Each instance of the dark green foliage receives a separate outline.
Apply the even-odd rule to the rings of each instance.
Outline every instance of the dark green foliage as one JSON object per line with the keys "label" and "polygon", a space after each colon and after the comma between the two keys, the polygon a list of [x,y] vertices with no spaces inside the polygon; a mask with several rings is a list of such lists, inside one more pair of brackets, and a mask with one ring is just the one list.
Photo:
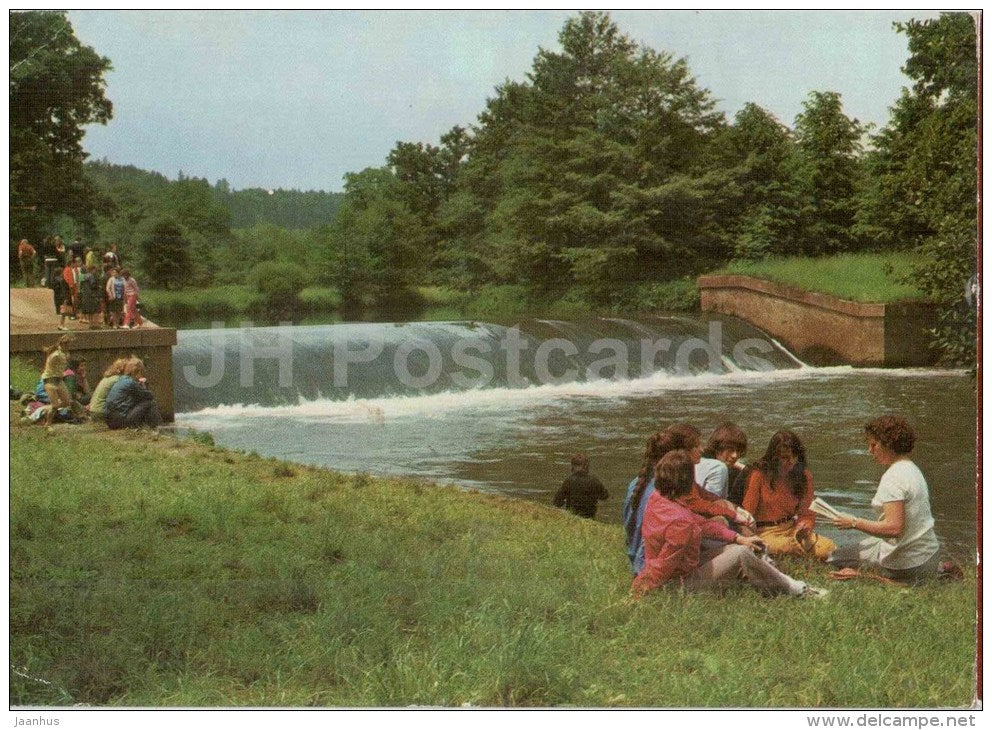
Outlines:
{"label": "dark green foliage", "polygon": [[755,104],[749,103],[735,116],[734,124],[727,129],[718,142],[717,151],[721,161],[730,171],[730,179],[723,195],[727,222],[726,239],[735,259],[754,259],[793,251],[797,244],[799,209],[798,193],[792,165],[796,152],[791,132],[768,112]]}
{"label": "dark green foliage", "polygon": [[854,250],[858,246],[853,234],[856,208],[856,194],[861,173],[860,163],[861,139],[864,129],[858,121],[850,119],[843,113],[840,96],[837,92],[812,92],[795,122],[796,154],[794,160],[794,174],[800,202],[799,221],[799,253],[810,255],[828,254]]}
{"label": "dark green foliage", "polygon": [[266,311],[268,315],[290,319],[300,308],[300,294],[306,284],[307,273],[303,267],[294,263],[274,261],[264,261],[255,266],[251,272],[250,279],[250,287],[262,294]]}
{"label": "dark green foliage", "polygon": [[272,190],[253,188],[232,191],[226,180],[220,180],[212,189],[212,194],[216,202],[229,212],[231,226],[235,228],[248,228],[259,225],[270,225],[290,229],[304,229],[330,224],[334,219],[344,197],[341,193],[276,189]]}
{"label": "dark green foliage", "polygon": [[910,56],[903,70],[913,82],[893,108],[890,124],[874,139],[878,151],[870,158],[873,181],[863,196],[860,223],[890,247],[915,248],[922,258],[913,276],[928,298],[943,305],[935,340],[949,362],[971,364],[975,362],[976,311],[964,301],[968,281],[977,269],[977,53],[975,19],[965,13],[945,13],[938,19],[897,24],[897,30],[908,37]]}
{"label": "dark green foliage", "polygon": [[324,262],[326,277],[340,292],[344,309],[349,312],[367,306],[386,308],[410,302],[411,288],[428,255],[427,235],[421,222],[404,201],[404,187],[388,168],[370,169],[346,175],[345,200],[330,234],[331,238]]}
{"label": "dark green foliage", "polygon": [[26,11],[9,15],[9,164],[10,223],[13,235],[38,241],[52,232],[58,216],[70,216],[83,224],[91,223],[94,211],[102,205],[102,200],[84,174],[83,165],[86,155],[81,146],[85,125],[96,123],[105,124],[112,116],[112,104],[105,96],[104,74],[111,69],[110,61],[77,39],[64,11]]}
{"label": "dark green foliage", "polygon": [[141,243],[141,264],[145,279],[144,283],[149,286],[171,289],[177,288],[188,282],[192,270],[189,241],[183,236],[182,228],[174,221],[166,219],[153,224],[149,228]]}

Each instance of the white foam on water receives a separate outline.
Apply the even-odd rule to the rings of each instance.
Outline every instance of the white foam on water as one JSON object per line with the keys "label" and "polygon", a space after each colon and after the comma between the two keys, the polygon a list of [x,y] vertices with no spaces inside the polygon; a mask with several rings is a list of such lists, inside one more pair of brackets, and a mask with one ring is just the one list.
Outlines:
{"label": "white foam on water", "polygon": [[500,413],[540,405],[549,405],[575,398],[588,398],[621,400],[658,394],[673,390],[685,391],[718,390],[725,388],[756,387],[774,383],[833,377],[856,377],[862,374],[887,377],[962,376],[967,371],[912,369],[854,368],[850,366],[806,367],[768,371],[739,371],[719,374],[675,375],[661,371],[641,379],[580,381],[515,388],[506,387],[363,399],[334,400],[319,398],[281,406],[263,406],[255,404],[221,405],[192,413],[176,414],[180,425],[196,428],[216,428],[254,418],[272,419],[277,418],[344,423],[382,423],[404,418],[427,420],[441,418],[458,411],[476,413],[496,412]]}

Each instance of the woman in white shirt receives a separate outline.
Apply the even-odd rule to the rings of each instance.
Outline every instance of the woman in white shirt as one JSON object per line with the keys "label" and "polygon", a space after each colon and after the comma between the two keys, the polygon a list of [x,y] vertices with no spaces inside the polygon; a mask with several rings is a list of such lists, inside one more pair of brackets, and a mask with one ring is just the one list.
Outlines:
{"label": "woman in white shirt", "polygon": [[[873,567],[885,577],[900,581],[915,582],[936,577],[939,566],[939,542],[933,528],[934,522],[931,512],[928,486],[922,473],[909,457],[915,442],[915,434],[906,420],[896,416],[882,416],[869,422],[864,428],[870,454],[877,462],[887,467],[871,503],[879,519],[869,520],[845,515],[833,522],[840,529],[856,529],[870,536],[857,544],[839,547],[828,562],[839,567]],[[854,576],[853,572],[847,571],[845,577]]]}

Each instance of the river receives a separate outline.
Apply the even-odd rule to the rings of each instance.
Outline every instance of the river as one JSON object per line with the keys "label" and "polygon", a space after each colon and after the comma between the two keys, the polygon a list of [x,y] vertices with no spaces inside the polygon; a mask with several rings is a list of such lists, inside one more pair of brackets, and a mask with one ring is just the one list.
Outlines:
{"label": "river", "polygon": [[[928,478],[938,533],[950,553],[969,562],[976,545],[976,382],[965,372],[929,369],[814,368],[804,366],[772,339],[734,318],[698,315],[566,322],[533,319],[513,328],[477,322],[369,323],[180,331],[174,356],[177,426],[211,432],[218,445],[345,471],[416,477],[548,503],[567,473],[570,455],[583,450],[611,494],[596,519],[618,523],[625,486],[639,468],[646,436],[674,422],[688,421],[707,434],[720,422],[733,419],[747,431],[751,445],[745,461],[757,460],[774,430],[791,428],[804,440],[818,495],[840,508],[865,516],[882,470],[867,454],[861,428],[867,419],[885,413],[905,414],[918,430],[914,458]],[[854,537],[823,526],[822,532],[843,542]]]}

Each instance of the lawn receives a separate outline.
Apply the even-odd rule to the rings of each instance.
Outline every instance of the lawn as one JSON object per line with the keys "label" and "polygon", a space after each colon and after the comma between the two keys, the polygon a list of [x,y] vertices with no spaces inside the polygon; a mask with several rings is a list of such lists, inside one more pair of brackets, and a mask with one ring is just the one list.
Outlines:
{"label": "lawn", "polygon": [[[339,474],[215,448],[207,435],[183,439],[144,432],[109,432],[97,426],[56,426],[53,432],[12,419],[10,430],[10,704],[18,705],[201,706],[566,706],[783,707],[966,706],[974,700],[976,585],[973,567],[964,582],[897,590],[874,583],[835,583],[827,600],[767,599],[738,588],[722,596],[663,590],[633,602],[620,526],[584,520],[546,506],[414,481]],[[822,586],[829,583],[821,566],[786,562],[786,570]]]}
{"label": "lawn", "polygon": [[799,257],[775,258],[756,262],[736,261],[713,274],[741,274],[769,280],[811,291],[819,292],[854,301],[887,303],[922,299],[922,293],[915,285],[908,283],[916,259],[908,253],[888,253],[884,254],[845,254],[816,258]]}

